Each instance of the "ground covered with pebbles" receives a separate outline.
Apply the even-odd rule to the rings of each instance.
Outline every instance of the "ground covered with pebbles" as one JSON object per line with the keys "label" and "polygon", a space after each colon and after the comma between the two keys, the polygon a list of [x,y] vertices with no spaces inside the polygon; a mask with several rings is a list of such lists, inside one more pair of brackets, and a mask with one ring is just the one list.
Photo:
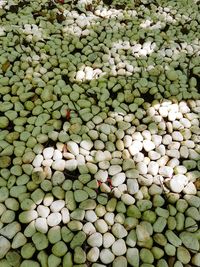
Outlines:
{"label": "ground covered with pebbles", "polygon": [[187,267],[200,266],[200,130],[199,125],[200,103],[200,32],[199,1],[153,1],[146,0],[133,2],[126,0],[120,1],[102,0],[54,1],[8,1],[0,0],[0,7],[0,267],[104,267],[108,266],[119,267]]}

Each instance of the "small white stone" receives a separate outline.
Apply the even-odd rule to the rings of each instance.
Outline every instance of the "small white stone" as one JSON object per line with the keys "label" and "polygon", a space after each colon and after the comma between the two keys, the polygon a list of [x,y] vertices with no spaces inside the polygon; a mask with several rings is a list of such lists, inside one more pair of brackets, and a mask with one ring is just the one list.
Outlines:
{"label": "small white stone", "polygon": [[95,160],[96,162],[105,161],[106,160],[106,156],[104,152],[102,151],[97,151],[95,155]]}
{"label": "small white stone", "polygon": [[175,131],[173,132],[172,133],[172,139],[175,141],[179,141],[179,142],[183,141],[183,136],[179,131]]}
{"label": "small white stone", "polygon": [[178,193],[180,193],[184,188],[186,184],[187,186],[188,180],[188,179],[185,175],[179,174],[178,175],[174,175],[172,179],[170,181],[170,188],[173,192]]}
{"label": "small white stone", "polygon": [[103,237],[103,246],[104,248],[108,248],[112,246],[112,245],[115,241],[115,237],[110,233],[108,232],[104,234]]}
{"label": "small white stone", "polygon": [[50,206],[51,211],[54,212],[59,212],[65,205],[65,201],[63,200],[55,200],[55,202],[54,200]]}
{"label": "small white stone", "polygon": [[123,184],[126,178],[125,173],[121,172],[119,173],[118,173],[112,177],[112,185],[115,186],[120,186],[118,185]]}
{"label": "small white stone", "polygon": [[79,154],[79,146],[74,141],[70,141],[68,142],[67,143],[67,150],[71,153],[76,156],[77,155]]}
{"label": "small white stone", "polygon": [[85,218],[88,222],[92,222],[92,223],[96,221],[98,218],[96,214],[93,210],[87,210],[85,213]]}
{"label": "small white stone", "polygon": [[86,150],[90,151],[91,150],[93,146],[93,142],[90,140],[83,140],[82,142],[81,140],[80,147],[81,147],[85,149]]}
{"label": "small white stone", "polygon": [[46,234],[48,230],[48,227],[46,218],[37,218],[35,222],[35,227],[37,231],[42,233]]}
{"label": "small white stone", "polygon": [[183,192],[185,194],[192,195],[196,195],[197,191],[197,189],[193,182],[190,182],[184,187]]}
{"label": "small white stone", "polygon": [[57,160],[55,160],[52,164],[52,168],[57,171],[64,171],[65,167],[66,163],[65,165],[65,160],[59,159]]}
{"label": "small white stone", "polygon": [[70,170],[68,171],[73,171],[77,169],[78,163],[76,159],[73,159],[65,161],[65,169]]}
{"label": "small white stone", "polygon": [[45,218],[49,215],[50,211],[51,210],[47,207],[43,205],[39,205],[37,208],[38,216]]}
{"label": "small white stone", "polygon": [[52,147],[46,147],[48,148],[44,148],[43,153],[44,159],[51,159],[53,156],[54,152],[54,148]]}
{"label": "small white stone", "polygon": [[150,140],[144,140],[143,143],[144,150],[148,152],[154,149],[155,148],[155,144]]}
{"label": "small white stone", "polygon": [[98,170],[96,174],[95,172],[94,178],[99,181],[104,182],[106,182],[108,177],[108,172],[104,170],[99,170],[99,172]]}
{"label": "small white stone", "polygon": [[156,148],[156,152],[157,152],[162,156],[164,156],[166,152],[165,146],[162,144],[157,147]]}
{"label": "small white stone", "polygon": [[171,135],[167,134],[163,136],[162,142],[164,145],[168,145],[172,142],[172,138]]}
{"label": "small white stone", "polygon": [[172,177],[173,172],[173,168],[172,168],[168,166],[163,166],[159,168],[159,174],[165,177]]}
{"label": "small white stone", "polygon": [[44,166],[51,167],[51,166],[53,162],[53,160],[51,159],[45,159],[47,160],[43,160],[42,165]]}
{"label": "small white stone", "polygon": [[123,139],[124,143],[124,147],[127,148],[132,144],[132,140],[133,141],[131,136],[129,135],[125,135]]}
{"label": "small white stone", "polygon": [[131,205],[135,203],[135,198],[128,194],[122,194],[121,198],[122,202],[126,205]]}
{"label": "small white stone", "polygon": [[148,170],[147,170],[149,174],[156,175],[158,174],[159,166],[157,162],[153,161],[151,161],[148,165]]}
{"label": "small white stone", "polygon": [[134,161],[136,162],[140,162],[144,160],[144,154],[140,152],[134,155]]}
{"label": "small white stone", "polygon": [[142,150],[143,146],[142,142],[138,140],[134,140],[131,145],[131,146],[128,147],[128,149],[131,155],[133,156]]}
{"label": "small white stone", "polygon": [[115,241],[112,246],[112,251],[115,256],[121,256],[125,254],[127,249],[126,248],[126,244],[124,240],[123,239],[119,239]]}
{"label": "small white stone", "polygon": [[32,165],[35,167],[40,167],[41,166],[44,159],[42,155],[41,154],[37,154],[39,155],[36,155],[35,159],[33,160]]}
{"label": "small white stone", "polygon": [[127,231],[124,227],[124,226],[119,223],[115,223],[112,227],[112,231],[113,235],[117,238],[122,238],[126,237],[128,233]]}
{"label": "small white stone", "polygon": [[92,234],[88,237],[87,242],[91,247],[98,247],[102,246],[103,241],[102,234],[101,234],[97,232]]}
{"label": "small white stone", "polygon": [[140,162],[136,164],[136,167],[139,172],[139,174],[143,174],[141,175],[147,174],[147,166],[144,162]]}
{"label": "small white stone", "polygon": [[55,213],[51,213],[47,218],[47,222],[50,227],[52,227],[57,225],[61,222],[62,218],[60,213],[56,212]]}
{"label": "small white stone", "polygon": [[180,149],[180,157],[187,159],[189,156],[189,150],[187,146],[181,146]]}
{"label": "small white stone", "polygon": [[54,161],[62,159],[62,152],[60,150],[56,149],[55,148],[53,155],[53,160],[56,160]]}
{"label": "small white stone", "polygon": [[101,233],[103,234],[104,233],[108,231],[108,226],[106,222],[104,222],[106,221],[102,219],[98,219],[95,223],[96,230]]}
{"label": "small white stone", "polygon": [[83,230],[86,235],[91,235],[96,232],[96,230],[94,226],[91,222],[88,222],[83,225]]}
{"label": "small white stone", "polygon": [[115,217],[114,213],[110,212],[108,212],[104,215],[104,219],[106,223],[110,226],[112,226],[114,223],[114,217]]}
{"label": "small white stone", "polygon": [[100,248],[94,247],[92,248],[91,248],[87,254],[87,260],[91,262],[96,262],[98,260],[100,252],[99,249]]}
{"label": "small white stone", "polygon": [[108,170],[108,174],[113,176],[114,175],[122,171],[122,167],[119,165],[111,165]]}
{"label": "small white stone", "polygon": [[176,159],[180,158],[180,152],[178,150],[174,149],[171,149],[166,151],[166,155],[169,155],[167,156],[174,158],[178,158]]}
{"label": "small white stone", "polygon": [[101,262],[105,264],[109,264],[109,263],[113,262],[114,258],[115,258],[114,255],[110,250],[111,249],[102,249],[100,253],[100,258]]}
{"label": "small white stone", "polygon": [[154,160],[154,161],[160,158],[161,156],[161,154],[155,151],[150,151],[149,150],[148,155],[150,159],[150,160]]}
{"label": "small white stone", "polygon": [[138,192],[139,188],[138,182],[137,179],[127,179],[127,189],[129,194],[133,195]]}
{"label": "small white stone", "polygon": [[63,223],[66,224],[70,221],[70,217],[69,210],[66,208],[62,208],[61,212],[62,220]]}
{"label": "small white stone", "polygon": [[162,141],[162,136],[160,135],[152,135],[152,141],[157,148],[161,143]]}

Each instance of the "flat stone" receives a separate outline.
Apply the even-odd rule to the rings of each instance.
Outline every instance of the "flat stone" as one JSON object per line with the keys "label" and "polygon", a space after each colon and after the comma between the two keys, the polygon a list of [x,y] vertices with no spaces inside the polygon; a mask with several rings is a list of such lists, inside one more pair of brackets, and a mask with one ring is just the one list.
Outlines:
{"label": "flat stone", "polygon": [[3,259],[4,257],[10,249],[11,248],[11,244],[10,243],[5,237],[1,236],[0,237],[0,259]]}
{"label": "flat stone", "polygon": [[100,247],[102,245],[103,241],[102,234],[98,233],[94,233],[92,234],[88,237],[87,242],[91,247]]}
{"label": "flat stone", "polygon": [[109,263],[113,262],[114,258],[115,258],[114,254],[109,250],[111,249],[102,249],[100,253],[100,259],[102,263],[107,264],[111,264]]}
{"label": "flat stone", "polygon": [[140,263],[139,250],[136,248],[128,248],[127,250],[126,257],[129,264],[134,267],[138,267],[140,266],[139,263]]}
{"label": "flat stone", "polygon": [[123,239],[119,239],[117,240],[113,243],[112,248],[111,248],[114,255],[117,256],[121,256],[125,254],[127,249],[126,246],[126,244],[124,240]]}
{"label": "flat stone", "polygon": [[198,251],[200,246],[199,245],[198,239],[197,238],[195,234],[196,233],[190,233],[185,231],[183,232],[179,235],[179,236],[182,241],[184,246],[192,252],[194,252]]}
{"label": "flat stone", "polygon": [[118,186],[124,183],[124,182],[126,178],[125,173],[121,172],[119,173],[118,173],[112,177],[112,185],[114,186]]}
{"label": "flat stone", "polygon": [[127,231],[124,227],[124,226],[118,223],[115,223],[112,227],[112,232],[114,236],[120,239],[126,237],[128,233]]}
{"label": "flat stone", "polygon": [[190,262],[191,258],[191,256],[189,252],[185,247],[181,246],[177,248],[177,259],[184,264],[186,264]]}

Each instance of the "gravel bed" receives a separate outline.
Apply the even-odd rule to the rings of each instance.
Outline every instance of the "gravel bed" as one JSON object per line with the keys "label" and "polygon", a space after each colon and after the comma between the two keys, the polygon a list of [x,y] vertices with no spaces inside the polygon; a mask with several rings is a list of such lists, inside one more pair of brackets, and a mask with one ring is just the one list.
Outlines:
{"label": "gravel bed", "polygon": [[101,0],[9,1],[0,1],[0,267],[145,267],[189,267],[200,266],[200,119],[200,8],[199,1],[155,1]]}

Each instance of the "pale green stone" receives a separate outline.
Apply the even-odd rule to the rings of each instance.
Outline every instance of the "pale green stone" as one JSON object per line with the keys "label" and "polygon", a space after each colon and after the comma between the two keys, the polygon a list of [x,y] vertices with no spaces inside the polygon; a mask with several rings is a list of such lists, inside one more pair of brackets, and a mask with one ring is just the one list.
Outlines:
{"label": "pale green stone", "polygon": [[117,256],[113,262],[113,265],[111,266],[116,267],[123,267],[121,266],[126,267],[127,267],[127,261],[126,257],[122,256],[119,256],[118,258]]}
{"label": "pale green stone", "polygon": [[75,249],[77,247],[81,247],[84,242],[85,241],[87,237],[85,233],[82,231],[81,231],[77,233],[73,238],[70,244],[71,249]]}
{"label": "pale green stone", "polygon": [[167,72],[166,70],[166,74],[167,78],[171,81],[174,81],[178,79],[178,75],[176,71],[174,70],[168,70]]}
{"label": "pale green stone", "polygon": [[192,265],[193,264],[196,266],[200,266],[200,253],[196,253],[192,258],[191,263],[192,261]]}
{"label": "pale green stone", "polygon": [[85,210],[78,208],[77,209],[73,211],[70,215],[70,216],[73,220],[77,220],[82,221],[84,218],[85,214]]}
{"label": "pale green stone", "polygon": [[50,118],[50,115],[45,113],[40,114],[38,117],[37,117],[35,122],[35,126],[41,126],[47,122]]}
{"label": "pale green stone", "polygon": [[176,252],[176,247],[171,244],[167,243],[164,247],[164,249],[167,255],[170,256],[175,256]]}
{"label": "pale green stone", "polygon": [[177,213],[175,217],[176,219],[176,230],[178,231],[182,231],[184,228],[184,224],[185,218],[184,214],[183,214],[179,212],[180,213]]}
{"label": "pale green stone", "polygon": [[62,260],[60,260],[62,259],[52,254],[48,257],[48,267],[59,267]]}
{"label": "pale green stone", "polygon": [[150,210],[146,210],[148,211],[144,211],[142,215],[142,220],[147,221],[153,224],[156,220],[156,216],[157,217],[155,212]]}
{"label": "pale green stone", "polygon": [[22,246],[21,251],[21,256],[25,259],[31,259],[36,250],[36,249],[33,243],[26,243],[26,244]]}
{"label": "pale green stone", "polygon": [[0,129],[4,129],[4,128],[8,127],[9,123],[9,121],[7,117],[3,116],[1,116],[0,119]]}
{"label": "pale green stone", "polygon": [[12,243],[12,245],[11,245],[13,249],[17,249],[22,246],[27,242],[27,238],[25,237],[23,233],[19,232],[14,236]]}
{"label": "pale green stone", "polygon": [[79,264],[84,263],[85,263],[86,259],[86,254],[84,250],[80,247],[76,247],[74,250],[74,262]]}
{"label": "pale green stone", "polygon": [[8,262],[11,266],[16,266],[16,267],[20,266],[21,259],[21,255],[18,253],[16,252],[18,251],[10,251],[6,254],[6,258]]}
{"label": "pale green stone", "polygon": [[11,210],[7,210],[2,214],[1,218],[1,222],[4,223],[8,224],[9,223],[13,222],[15,218],[15,212]]}
{"label": "pale green stone", "polygon": [[31,260],[25,260],[21,263],[20,267],[40,267],[40,264],[38,262]]}
{"label": "pale green stone", "polygon": [[73,267],[74,266],[73,263],[72,254],[73,253],[69,252],[63,257],[63,267],[65,266],[69,267]]}
{"label": "pale green stone", "polygon": [[71,221],[67,224],[68,228],[72,231],[80,231],[82,229],[83,225],[80,221],[73,220]]}
{"label": "pale green stone", "polygon": [[146,210],[151,209],[152,205],[152,202],[149,200],[138,200],[136,204],[140,211],[142,212]]}
{"label": "pale green stone", "polygon": [[66,207],[71,211],[72,211],[76,209],[76,203],[74,197],[74,193],[72,191],[68,191],[65,193],[65,197]]}
{"label": "pale green stone", "polygon": [[37,205],[41,203],[43,199],[45,194],[44,193],[42,189],[39,188],[35,190],[31,195],[32,200],[36,203],[34,204],[38,204]]}
{"label": "pale green stone", "polygon": [[92,199],[86,199],[88,200],[84,200],[84,201],[80,203],[79,208],[86,210],[95,209],[96,205],[96,201]]}
{"label": "pale green stone", "polygon": [[170,230],[174,230],[176,227],[177,222],[176,221],[175,217],[171,216],[169,216],[167,220],[168,229]]}
{"label": "pale green stone", "polygon": [[57,242],[57,243],[53,245],[52,250],[52,252],[55,256],[60,257],[64,256],[68,250],[68,248],[66,244],[62,241],[61,241]]}
{"label": "pale green stone", "polygon": [[190,207],[186,210],[185,214],[189,217],[190,217],[195,220],[198,221],[200,221],[200,214],[198,209],[194,207]]}
{"label": "pale green stone", "polygon": [[48,247],[48,244],[49,242],[46,235],[42,233],[37,232],[32,236],[32,240],[37,250],[43,250]]}
{"label": "pale green stone", "polygon": [[63,226],[61,230],[61,234],[62,238],[64,241],[64,242],[68,243],[73,239],[74,235],[74,233],[69,229],[65,226]]}
{"label": "pale green stone", "polygon": [[5,187],[1,187],[0,190],[0,203],[5,201],[9,196],[9,189],[8,191],[7,187],[3,186]]}
{"label": "pale green stone", "polygon": [[157,234],[154,234],[153,238],[155,242],[161,246],[165,246],[167,244],[167,240],[165,236],[164,235],[160,233],[155,233]]}
{"label": "pale green stone", "polygon": [[169,242],[176,247],[179,247],[182,243],[181,239],[173,232],[171,230],[167,230],[165,234]]}
{"label": "pale green stone", "polygon": [[157,207],[155,210],[156,214],[159,216],[167,219],[169,216],[169,211],[160,207]]}
{"label": "pale green stone", "polygon": [[51,244],[55,244],[55,243],[60,241],[61,239],[61,230],[60,226],[53,226],[55,227],[51,227],[48,232],[47,236],[49,241]]}
{"label": "pale green stone", "polygon": [[179,234],[181,240],[183,243],[183,245],[191,251],[194,252],[198,251],[200,246],[197,238],[195,233],[191,233],[184,231],[185,232],[181,232],[180,236]]}
{"label": "pale green stone", "polygon": [[164,252],[161,248],[157,247],[153,246],[155,247],[152,247],[151,252],[152,252],[154,257],[156,260],[160,259],[164,256]]}
{"label": "pale green stone", "polygon": [[9,156],[5,155],[6,156],[0,156],[0,168],[3,168],[1,169],[6,168],[11,164],[11,158]]}
{"label": "pale green stone", "polygon": [[149,250],[145,248],[142,248],[140,251],[140,258],[144,263],[148,263],[150,264],[154,262],[154,258],[152,252]]}
{"label": "pale green stone", "polygon": [[176,204],[176,208],[179,212],[184,213],[187,208],[188,208],[188,204],[186,200],[184,199],[179,199]]}
{"label": "pale green stone", "polygon": [[181,246],[177,248],[177,259],[184,264],[186,264],[190,262],[191,258],[191,256],[189,252],[185,247]]}
{"label": "pale green stone", "polygon": [[76,202],[82,202],[88,198],[88,193],[83,190],[76,190],[74,193],[74,197]]}
{"label": "pale green stone", "polygon": [[38,217],[38,213],[34,210],[30,210],[28,211],[24,211],[20,213],[19,217],[19,221],[22,223],[28,223],[34,220]]}
{"label": "pale green stone", "polygon": [[48,267],[48,257],[47,253],[43,250],[39,252],[37,256],[37,258],[41,265],[41,267]]}

